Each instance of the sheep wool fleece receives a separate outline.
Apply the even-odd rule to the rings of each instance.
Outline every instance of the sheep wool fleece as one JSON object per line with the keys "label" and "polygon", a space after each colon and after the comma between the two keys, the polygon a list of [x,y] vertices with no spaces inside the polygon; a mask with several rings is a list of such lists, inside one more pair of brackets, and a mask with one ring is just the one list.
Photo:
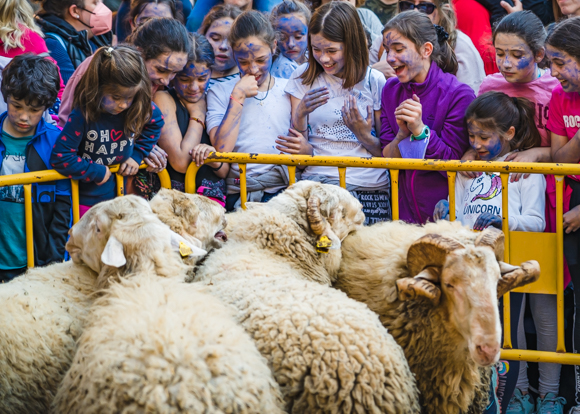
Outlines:
{"label": "sheep wool fleece", "polygon": [[417,389],[402,350],[379,322],[378,317],[363,304],[350,299],[343,293],[330,287],[301,279],[291,264],[281,261],[275,253],[257,248],[250,243],[230,241],[221,249],[214,251],[197,273],[196,280],[208,286],[209,292],[234,308],[238,321],[253,338],[259,350],[267,360],[282,391],[288,413],[419,413]]}
{"label": "sheep wool fleece", "polygon": [[71,368],[59,389],[55,402],[57,413],[97,413],[106,412],[141,413],[145,412],[168,413],[240,413],[255,414],[266,413],[281,414],[281,395],[264,358],[260,355],[253,342],[233,318],[229,310],[212,296],[202,293],[203,287],[149,275],[138,275],[113,284],[95,304],[89,316],[86,330],[81,337],[78,350]]}
{"label": "sheep wool fleece", "polygon": [[95,290],[96,274],[86,267],[66,262],[39,268],[35,268],[7,283],[0,285],[0,386],[0,412],[12,414],[46,414],[57,391],[58,385],[69,368],[74,356],[77,340],[81,335],[85,318],[92,300],[91,293]]}

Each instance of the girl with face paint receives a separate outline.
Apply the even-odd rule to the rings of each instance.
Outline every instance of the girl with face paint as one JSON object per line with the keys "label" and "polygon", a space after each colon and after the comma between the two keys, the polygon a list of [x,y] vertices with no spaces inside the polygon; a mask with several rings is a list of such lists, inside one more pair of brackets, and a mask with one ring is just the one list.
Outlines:
{"label": "girl with face paint", "polygon": [[[303,137],[295,131],[290,130],[290,98],[284,91],[286,80],[272,76],[270,71],[276,46],[276,35],[269,21],[262,13],[255,11],[247,11],[238,16],[232,26],[229,36],[234,56],[240,71],[240,77],[214,84],[208,91],[206,124],[213,147],[220,152],[239,152],[277,154],[287,147],[296,153],[308,153],[308,147]],[[287,186],[289,181],[287,168],[282,166],[247,164],[247,188],[249,201],[266,202]],[[239,184],[239,169],[237,164],[224,164],[222,168],[227,172],[227,192],[226,208],[229,212],[240,205]]]}
{"label": "girl with face paint", "polygon": [[[210,152],[215,152],[205,128],[206,106],[206,92],[211,76],[211,67],[214,61],[213,49],[205,37],[200,34],[191,34],[191,41],[192,46],[189,60],[182,71],[177,74],[171,84],[173,88],[166,91],[158,91],[154,96],[154,101],[163,113],[165,124],[162,129],[158,145],[168,153],[168,159],[167,170],[170,176],[172,188],[185,192],[185,174],[189,164],[193,161],[201,165]],[[227,172],[221,163],[212,163],[201,166],[196,177],[196,185],[199,194],[207,196],[225,206],[225,183],[223,178]]]}
{"label": "girl with face paint", "polygon": [[[351,3],[341,1],[324,4],[314,12],[308,28],[308,62],[302,65],[293,73],[285,90],[291,95],[293,128],[306,136],[314,155],[369,157],[380,155],[380,145],[375,133],[380,127],[380,94],[386,79],[381,73],[369,67],[368,51],[364,29],[355,7]],[[349,170],[346,179],[347,189],[362,202],[367,224],[387,220],[391,218],[389,176],[385,170],[356,168]],[[340,184],[337,168],[313,166],[305,168],[301,178],[332,184]]]}
{"label": "girl with face paint", "polygon": [[114,198],[116,193],[115,179],[109,170],[109,166],[121,164],[118,173],[124,176],[131,176],[137,173],[141,162],[149,153],[157,141],[164,122],[161,112],[151,101],[151,88],[144,63],[139,52],[131,46],[102,47],[95,54],[75,91],[74,100],[74,108],[55,145],[50,160],[52,167],[62,174],[79,181],[79,190],[80,210],[82,215],[96,203]]}
{"label": "girl with face paint", "polygon": [[[575,17],[563,21],[556,25],[546,41],[546,51],[550,62],[551,74],[561,83],[553,91],[550,103],[550,115],[547,128],[551,133],[551,148],[553,161],[560,163],[580,163],[580,17]],[[580,176],[567,176],[565,182],[569,196],[569,201],[564,197],[564,253],[572,281],[575,287],[580,285]],[[580,289],[574,288],[575,314],[573,332],[573,352],[580,352],[580,316],[578,312],[580,305]],[[569,412],[574,413],[580,413],[580,367],[576,365],[575,370],[576,380],[575,401],[577,405]]]}
{"label": "girl with face paint", "polygon": [[[459,159],[468,147],[467,131],[464,122],[465,109],[475,97],[472,88],[459,82],[454,75],[458,67],[453,51],[447,42],[447,33],[440,27],[435,27],[425,14],[412,11],[406,11],[396,16],[385,26],[383,39],[387,61],[395,69],[396,77],[388,79],[382,94],[382,126],[380,137],[383,156],[397,158],[408,156],[422,157],[429,159]],[[399,177],[399,199],[400,219],[410,222],[423,224],[432,219],[433,209],[439,200],[448,196],[447,174],[425,171],[401,171]],[[425,154],[415,155],[399,150],[407,144],[420,145]]]}
{"label": "girl with face paint", "polygon": [[132,31],[152,18],[174,18],[184,24],[183,12],[177,7],[175,0],[135,0],[131,2],[129,14],[127,17]]}
{"label": "girl with face paint", "polygon": [[278,53],[275,59],[271,72],[273,76],[289,79],[291,75],[297,67],[307,61],[307,52],[308,26],[311,16],[311,12],[305,4],[298,0],[284,0],[273,9],[270,15],[270,20],[278,35]]}
{"label": "girl with face paint", "polygon": [[230,42],[228,38],[233,22],[242,12],[239,8],[229,5],[219,5],[212,8],[209,13],[204,19],[199,32],[205,36],[213,48],[215,57],[215,61],[212,67],[212,76],[209,85],[210,89],[215,83],[228,81],[239,77],[239,70],[234,59]]}

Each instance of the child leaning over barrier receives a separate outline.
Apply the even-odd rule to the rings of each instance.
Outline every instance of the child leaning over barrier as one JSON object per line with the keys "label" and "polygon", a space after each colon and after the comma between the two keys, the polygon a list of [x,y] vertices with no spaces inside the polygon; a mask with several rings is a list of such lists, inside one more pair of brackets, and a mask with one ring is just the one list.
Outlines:
{"label": "child leaning over barrier", "polygon": [[108,167],[120,164],[119,174],[126,176],[135,175],[138,171],[140,163],[150,152],[157,141],[164,123],[161,111],[151,102],[151,85],[144,62],[139,52],[128,46],[100,48],[95,54],[75,90],[73,109],[55,146],[50,161],[53,167],[62,174],[79,181],[80,216],[96,203],[114,198],[116,193],[115,180]]}
{"label": "child leaning over barrier", "polygon": [[[52,149],[61,130],[43,120],[43,112],[55,103],[60,86],[60,79],[57,66],[50,61],[38,56],[26,54],[15,57],[6,67],[2,73],[1,91],[8,108],[0,117],[1,134],[0,139],[0,175],[6,175],[51,169],[49,160]],[[32,185],[32,196],[33,236],[35,248],[35,265],[45,265],[55,261],[62,261],[64,257],[66,237],[70,224],[70,184],[63,180],[45,183],[36,183]],[[2,232],[0,239],[0,282],[7,281],[26,271],[27,261],[24,201],[24,190],[22,185],[0,187],[0,228]]]}
{"label": "child leaning over barrier", "polygon": [[[511,154],[540,146],[541,138],[534,121],[534,105],[525,98],[510,97],[502,92],[488,92],[481,95],[472,102],[467,109],[465,117],[469,133],[469,142],[472,149],[476,151],[480,160],[487,161],[504,161]],[[484,173],[472,179],[457,173],[455,191],[457,220],[475,230],[483,230],[490,226],[502,229],[502,202],[503,192],[501,179],[499,173]],[[510,181],[508,185],[509,225],[511,231],[543,232],[545,225],[545,202],[546,180],[542,174],[532,174],[529,178],[517,181]],[[557,338],[555,301],[551,300],[550,295],[534,295],[531,305],[534,318],[538,327],[538,349],[555,352]],[[524,407],[533,407],[532,401],[521,392],[527,393],[527,381],[525,363],[522,362],[519,386],[522,390],[514,390],[520,369],[520,362],[510,360],[510,368],[505,380],[500,381],[503,412],[510,408],[521,405],[522,413],[528,413],[532,411],[523,411]],[[512,330],[512,342],[515,349],[525,349],[526,345],[523,321],[525,305],[523,293],[512,293],[511,298],[511,313],[512,325],[518,325],[517,330]],[[434,219],[447,218],[449,211],[449,204],[447,200],[442,200],[437,203],[434,213]],[[545,405],[560,403],[556,392],[541,396],[546,400]],[[544,381],[549,372],[544,369],[543,376]],[[515,414],[521,411],[506,411]],[[544,403],[539,399],[538,406]]]}

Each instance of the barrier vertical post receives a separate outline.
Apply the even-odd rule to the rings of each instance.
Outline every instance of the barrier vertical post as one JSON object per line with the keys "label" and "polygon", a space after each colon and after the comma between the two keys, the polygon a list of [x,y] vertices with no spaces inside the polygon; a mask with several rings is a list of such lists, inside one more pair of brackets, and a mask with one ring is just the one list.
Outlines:
{"label": "barrier vertical post", "polygon": [[289,178],[289,184],[290,186],[296,183],[296,166],[288,166]]}
{"label": "barrier vertical post", "polygon": [[238,164],[239,168],[240,178],[240,195],[241,205],[242,209],[246,209],[247,194],[246,181],[246,164]]}
{"label": "barrier vertical post", "polygon": [[557,249],[557,306],[557,352],[566,352],[565,346],[564,321],[564,252],[563,239],[564,235],[563,226],[563,192],[564,176],[560,175],[555,175],[556,187],[556,227]]}
{"label": "barrier vertical post", "polygon": [[447,173],[449,193],[449,217],[450,221],[456,221],[456,207],[455,190],[456,172],[448,171]]}
{"label": "barrier vertical post", "polygon": [[116,179],[117,189],[117,196],[124,196],[124,176],[121,175],[117,173],[115,175]]}
{"label": "barrier vertical post", "polygon": [[[510,249],[509,224],[509,214],[508,207],[509,203],[508,194],[509,173],[502,173],[500,174],[502,185],[502,229],[504,233],[505,240],[504,245],[504,261],[509,264],[510,260],[509,251]],[[504,323],[504,348],[508,349],[512,349],[511,330],[511,319],[510,296],[510,292],[507,292],[503,297]]]}
{"label": "barrier vertical post", "polygon": [[71,178],[71,190],[72,206],[73,220],[73,224],[79,223],[78,222],[80,218],[79,195],[79,185],[78,180],[72,180]]}
{"label": "barrier vertical post", "polygon": [[31,184],[23,185],[24,193],[25,220],[26,243],[27,257],[27,268],[34,268],[34,250],[33,231],[32,208],[32,199]]}
{"label": "barrier vertical post", "polygon": [[196,164],[197,163],[191,162],[188,167],[186,172],[185,181],[185,192],[191,194],[196,193],[196,176],[199,169]]}
{"label": "barrier vertical post", "polygon": [[346,189],[346,167],[338,167],[339,175],[339,179],[340,185],[341,187]]}
{"label": "barrier vertical post", "polygon": [[390,171],[391,183],[391,198],[392,220],[399,220],[399,199],[398,195],[399,191],[399,170],[395,170],[391,169]]}

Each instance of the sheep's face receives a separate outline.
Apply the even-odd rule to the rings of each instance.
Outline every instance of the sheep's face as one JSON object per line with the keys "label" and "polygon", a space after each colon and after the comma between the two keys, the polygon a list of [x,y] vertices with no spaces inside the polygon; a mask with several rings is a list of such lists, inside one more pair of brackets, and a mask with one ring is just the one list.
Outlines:
{"label": "sheep's face", "polygon": [[227,240],[227,236],[224,230],[226,226],[225,209],[216,202],[200,195],[183,193],[176,190],[162,189],[150,202],[150,206],[155,214],[174,231],[186,239],[194,238],[201,241],[203,249],[208,250],[221,247]]}
{"label": "sheep's face", "polygon": [[474,247],[469,247],[450,252],[440,274],[441,304],[447,308],[450,322],[454,327],[465,339],[472,359],[479,365],[488,366],[498,361],[501,343],[501,327],[498,310],[497,287],[500,276],[500,268],[493,252],[490,248]]}
{"label": "sheep's face", "polygon": [[496,229],[487,229],[475,238],[474,245],[465,246],[454,239],[435,234],[427,234],[412,244],[407,253],[407,266],[410,277],[403,277],[396,281],[399,300],[405,301],[426,298],[434,307],[441,306],[445,309],[451,328],[464,338],[471,357],[478,365],[487,366],[496,362],[499,357],[501,334],[501,328],[497,306],[497,299],[511,289],[531,283],[538,279],[540,270],[537,261],[524,262],[521,267],[508,265],[500,261],[504,252],[503,233]]}

